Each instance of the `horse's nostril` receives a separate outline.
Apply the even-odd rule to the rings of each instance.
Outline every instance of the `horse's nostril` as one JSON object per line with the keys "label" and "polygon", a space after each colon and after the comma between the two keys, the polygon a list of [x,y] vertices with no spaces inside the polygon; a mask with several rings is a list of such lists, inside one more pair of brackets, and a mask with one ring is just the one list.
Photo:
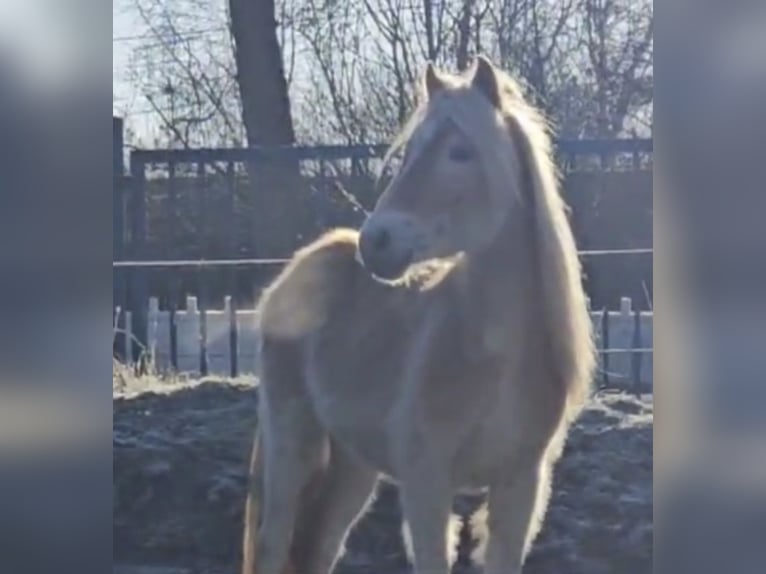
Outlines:
{"label": "horse's nostril", "polygon": [[409,265],[412,258],[412,252],[407,243],[392,233],[393,226],[379,224],[375,226],[369,226],[360,233],[358,251],[360,263],[374,276],[378,278],[391,280],[401,276]]}
{"label": "horse's nostril", "polygon": [[390,243],[390,235],[387,229],[382,229],[374,236],[372,245],[374,250],[379,252],[387,249]]}

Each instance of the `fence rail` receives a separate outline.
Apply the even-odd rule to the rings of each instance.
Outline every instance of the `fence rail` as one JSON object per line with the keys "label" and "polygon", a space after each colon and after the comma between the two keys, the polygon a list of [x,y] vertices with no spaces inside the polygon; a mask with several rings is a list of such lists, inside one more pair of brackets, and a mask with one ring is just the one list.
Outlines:
{"label": "fence rail", "polygon": [[[390,146],[386,144],[361,144],[352,145],[283,146],[238,148],[155,149],[149,150],[137,149],[131,153],[131,164],[162,163],[196,163],[231,162],[240,163],[256,161],[329,161],[350,159],[355,160],[382,158]],[[606,139],[572,140],[561,139],[554,143],[557,153],[566,156],[612,156],[617,154],[653,153],[653,139]]]}
{"label": "fence rail", "polygon": [[[211,374],[234,377],[243,374],[257,373],[258,367],[257,350],[258,346],[257,317],[255,308],[237,309],[232,298],[227,295],[222,309],[211,310],[199,307],[197,297],[188,296],[185,309],[161,309],[157,298],[150,298],[147,311],[148,323],[148,339],[145,351],[150,363],[161,372],[176,372],[204,376]],[[653,386],[653,312],[633,310],[631,298],[622,298],[620,309],[616,311],[590,310],[597,347],[599,351],[599,388],[624,387],[640,393],[651,390]],[[125,348],[126,356],[130,356],[130,341],[134,340],[132,330],[133,312],[116,310],[115,316],[124,314]]]}
{"label": "fence rail", "polygon": [[[117,349],[133,345],[126,357],[135,357],[147,343],[149,296],[154,295],[180,306],[183,293],[196,293],[201,307],[208,306],[226,293],[241,305],[248,304],[250,293],[267,281],[272,270],[287,260],[257,258],[258,254],[279,256],[292,248],[259,250],[258,244],[266,230],[251,226],[248,201],[256,194],[242,192],[250,185],[263,185],[247,178],[244,170],[235,170],[235,164],[308,161],[322,166],[338,160],[351,160],[352,167],[382,157],[388,149],[387,144],[297,146],[208,149],[138,149],[131,152],[127,166],[122,160],[122,123],[115,117],[114,172],[114,304],[132,312],[133,339],[118,337]],[[653,151],[652,139],[595,139],[591,140],[558,140],[553,143],[562,168],[568,173],[582,163],[587,168],[613,166],[604,160],[622,157],[621,166],[645,167],[644,158],[650,158]],[[603,192],[606,202],[597,206],[588,194],[573,192],[569,199],[578,205],[574,213],[597,213],[596,224],[584,222],[584,230],[596,245],[607,244],[611,237],[600,238],[594,230],[611,228],[611,224],[603,225],[613,207],[615,194]],[[593,250],[580,252],[582,257],[599,258],[615,277],[624,277],[619,259],[623,256],[651,256],[652,248]],[[596,289],[596,301],[607,298],[615,304],[619,295],[628,293],[638,300],[641,290],[623,286],[627,280],[606,296]],[[643,235],[634,233],[630,225],[620,226],[631,228],[623,234],[632,240],[612,243],[621,246],[642,243]],[[331,217],[325,222],[327,204],[314,205],[322,225],[334,225]],[[633,190],[633,186],[610,180],[610,189]],[[587,189],[600,189],[607,182],[586,182]],[[630,214],[630,221],[644,221],[645,213]],[[639,257],[636,268],[646,269],[646,258]],[[641,211],[651,200],[642,199],[635,204]],[[318,185],[329,179],[322,170]],[[121,316],[120,327],[124,330],[125,317]],[[190,164],[190,169],[181,169],[182,164]],[[622,171],[614,177],[627,177]]]}
{"label": "fence rail", "polygon": [[[167,267],[192,267],[196,268],[203,267],[239,266],[260,265],[279,265],[288,263],[290,260],[286,258],[242,258],[244,259],[192,260],[177,260],[113,261],[113,268]],[[653,255],[653,248],[637,248],[635,249],[591,250],[583,250],[577,253],[582,257],[617,255]]]}

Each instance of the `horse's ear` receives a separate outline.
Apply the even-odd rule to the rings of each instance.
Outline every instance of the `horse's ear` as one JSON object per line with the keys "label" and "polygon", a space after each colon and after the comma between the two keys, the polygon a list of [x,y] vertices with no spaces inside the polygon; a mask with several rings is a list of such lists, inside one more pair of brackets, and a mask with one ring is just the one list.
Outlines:
{"label": "horse's ear", "polygon": [[429,99],[445,87],[445,83],[439,74],[432,62],[428,62],[426,68],[424,79],[425,94]]}
{"label": "horse's ear", "polygon": [[479,55],[475,61],[473,76],[471,82],[471,86],[481,92],[490,102],[495,107],[500,107],[500,90],[499,83],[495,68],[489,59],[485,56]]}

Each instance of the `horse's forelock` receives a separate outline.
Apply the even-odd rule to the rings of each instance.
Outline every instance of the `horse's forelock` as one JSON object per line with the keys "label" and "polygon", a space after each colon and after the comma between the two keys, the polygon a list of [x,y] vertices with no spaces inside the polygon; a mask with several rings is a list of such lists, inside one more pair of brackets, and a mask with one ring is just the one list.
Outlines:
{"label": "horse's forelock", "polygon": [[509,182],[518,182],[521,168],[511,135],[503,120],[503,115],[486,103],[485,96],[469,88],[462,98],[456,98],[450,111],[450,115],[458,128],[476,150],[481,162],[491,192],[497,196],[503,196],[510,192],[519,192],[518,183],[509,189]]}
{"label": "horse's forelock", "polygon": [[[497,153],[498,144],[502,145],[511,143],[499,141],[492,132],[502,128],[496,116],[483,100],[483,96],[463,86],[455,86],[445,90],[462,90],[461,97],[442,97],[432,102],[422,101],[394,139],[383,158],[382,174],[392,162],[394,157],[406,148],[408,160],[413,161],[428,149],[433,137],[446,122],[450,122],[466,137],[482,156],[491,161],[486,161],[486,165],[497,164],[496,158],[490,156]],[[424,134],[423,129],[429,130]],[[418,137],[414,137],[417,131]]]}
{"label": "horse's forelock", "polygon": [[[476,149],[492,192],[501,195],[512,191],[519,200],[523,201],[521,190],[523,184],[524,156],[519,154],[515,144],[512,126],[521,124],[533,132],[533,139],[538,150],[544,155],[549,153],[548,127],[543,116],[525,101],[519,85],[509,76],[501,71],[497,71],[501,89],[499,109],[491,108],[484,95],[471,88],[466,79],[451,78],[443,96],[430,101],[425,98],[419,98],[418,106],[395,138],[384,157],[378,183],[396,155],[406,148],[409,163],[413,163],[429,146],[434,139],[427,134],[421,139],[412,139],[416,132],[430,126],[435,134],[444,122],[451,122],[472,145]],[[459,92],[459,97],[450,97],[450,92]],[[513,183],[508,190],[509,181]]]}

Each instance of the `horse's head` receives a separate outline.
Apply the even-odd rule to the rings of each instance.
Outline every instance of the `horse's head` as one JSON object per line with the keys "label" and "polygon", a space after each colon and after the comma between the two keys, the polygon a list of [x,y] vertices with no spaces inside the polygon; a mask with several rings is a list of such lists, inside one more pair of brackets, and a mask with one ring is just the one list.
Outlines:
{"label": "horse's head", "polygon": [[430,64],[424,73],[422,101],[388,154],[404,149],[401,166],[381,195],[360,233],[359,253],[366,268],[379,278],[391,280],[401,277],[411,264],[475,251],[488,245],[497,234],[520,196],[521,164],[511,137],[506,109],[516,101],[523,104],[516,84],[483,57],[479,57],[466,75],[454,76],[439,72]]}

